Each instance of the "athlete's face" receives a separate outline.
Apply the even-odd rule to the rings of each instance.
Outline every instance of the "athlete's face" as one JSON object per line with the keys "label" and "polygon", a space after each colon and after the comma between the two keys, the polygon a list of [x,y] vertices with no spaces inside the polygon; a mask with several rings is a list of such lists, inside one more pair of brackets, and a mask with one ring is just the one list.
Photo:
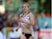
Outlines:
{"label": "athlete's face", "polygon": [[29,11],[29,8],[27,4],[24,4],[23,7],[23,11],[25,12]]}

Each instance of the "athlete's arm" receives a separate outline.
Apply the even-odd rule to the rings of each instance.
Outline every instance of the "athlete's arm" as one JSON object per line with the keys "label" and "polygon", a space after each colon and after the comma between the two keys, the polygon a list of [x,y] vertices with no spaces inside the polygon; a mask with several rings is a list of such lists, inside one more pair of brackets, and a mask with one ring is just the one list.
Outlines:
{"label": "athlete's arm", "polygon": [[23,15],[24,14],[20,14],[20,16],[18,22],[22,22],[21,18]]}
{"label": "athlete's arm", "polygon": [[27,23],[29,25],[34,25],[34,15],[31,13],[29,14],[30,20],[29,22],[24,22]]}

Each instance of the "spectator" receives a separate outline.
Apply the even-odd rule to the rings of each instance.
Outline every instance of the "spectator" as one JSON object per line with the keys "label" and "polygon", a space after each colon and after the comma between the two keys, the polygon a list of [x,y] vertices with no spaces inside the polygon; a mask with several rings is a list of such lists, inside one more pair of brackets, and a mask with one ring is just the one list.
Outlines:
{"label": "spectator", "polygon": [[9,39],[19,39],[22,33],[22,29],[18,27],[19,28],[13,28],[11,32],[9,33],[8,38]]}
{"label": "spectator", "polygon": [[34,26],[34,31],[39,31],[40,29],[37,22],[36,22]]}
{"label": "spectator", "polygon": [[2,14],[0,14],[0,24],[2,24],[4,20],[3,19]]}
{"label": "spectator", "polygon": [[35,30],[33,31],[39,31],[40,29],[38,25],[38,21],[37,18],[39,17],[35,16],[35,20],[33,29]]}
{"label": "spectator", "polygon": [[4,39],[3,32],[2,34],[3,24],[0,24],[0,39]]}
{"label": "spectator", "polygon": [[45,22],[43,27],[46,29],[48,28],[48,22],[47,21]]}

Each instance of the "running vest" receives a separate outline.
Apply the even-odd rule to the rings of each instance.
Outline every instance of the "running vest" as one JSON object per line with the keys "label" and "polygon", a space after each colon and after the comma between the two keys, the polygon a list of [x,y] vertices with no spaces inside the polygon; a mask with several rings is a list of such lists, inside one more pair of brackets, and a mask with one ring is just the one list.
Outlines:
{"label": "running vest", "polygon": [[[29,14],[24,17],[21,17],[21,21],[22,20],[26,22],[29,22],[30,20]],[[27,24],[23,22],[21,22],[21,26],[27,26]]]}

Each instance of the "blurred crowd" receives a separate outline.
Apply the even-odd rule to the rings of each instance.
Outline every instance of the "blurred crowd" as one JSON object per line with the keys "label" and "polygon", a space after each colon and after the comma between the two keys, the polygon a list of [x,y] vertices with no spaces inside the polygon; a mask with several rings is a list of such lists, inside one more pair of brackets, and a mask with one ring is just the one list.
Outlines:
{"label": "blurred crowd", "polygon": [[[7,12],[6,14],[0,14],[0,23],[3,24],[4,26],[7,27],[7,26],[12,27],[16,25],[17,27],[18,23],[17,23],[18,15],[12,15],[12,14],[8,14]],[[16,24],[14,25],[14,24]]]}

